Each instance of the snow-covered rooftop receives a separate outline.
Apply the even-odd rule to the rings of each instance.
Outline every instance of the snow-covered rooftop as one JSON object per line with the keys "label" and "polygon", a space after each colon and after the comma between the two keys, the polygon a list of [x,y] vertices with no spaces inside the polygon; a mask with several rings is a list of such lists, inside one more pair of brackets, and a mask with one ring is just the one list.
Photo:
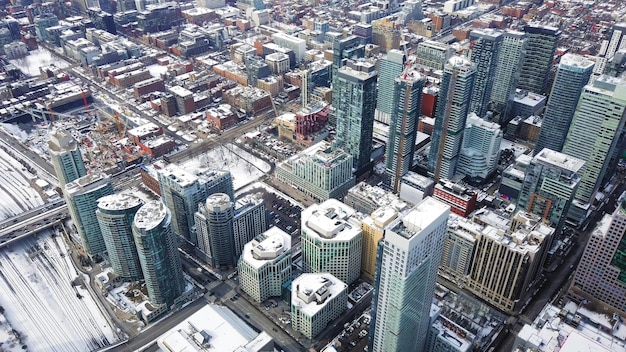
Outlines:
{"label": "snow-covered rooftop", "polygon": [[142,200],[131,192],[123,192],[103,197],[98,200],[98,207],[102,209],[111,210],[123,210],[130,209],[142,204]]}
{"label": "snow-covered rooftop", "polygon": [[343,291],[347,289],[347,285],[336,277],[329,273],[309,273],[301,275],[292,282],[292,291],[291,300],[292,306],[297,306],[305,314],[309,316],[313,316],[319,311],[333,298],[337,296]]}
{"label": "snow-covered rooftop", "polygon": [[243,260],[252,266],[258,268],[272,261],[291,249],[291,236],[279,228],[277,227],[273,227],[268,230],[245,245],[242,255]]}
{"label": "snow-covered rooftop", "polygon": [[142,206],[137,212],[134,219],[135,226],[140,229],[143,229],[147,231],[153,229],[163,222],[168,216],[169,211],[163,202],[156,200],[147,203]]}
{"label": "snow-covered rooftop", "polygon": [[102,187],[106,186],[110,181],[109,177],[104,173],[91,173],[77,179],[65,185],[65,193],[68,195],[77,195],[91,192]]}
{"label": "snow-covered rooftop", "polygon": [[314,204],[303,210],[301,214],[302,224],[302,229],[311,229],[306,233],[311,236],[316,236],[323,240],[348,241],[361,234],[361,230],[360,223],[355,216],[355,210],[347,205],[335,199],[329,199],[320,204]]}

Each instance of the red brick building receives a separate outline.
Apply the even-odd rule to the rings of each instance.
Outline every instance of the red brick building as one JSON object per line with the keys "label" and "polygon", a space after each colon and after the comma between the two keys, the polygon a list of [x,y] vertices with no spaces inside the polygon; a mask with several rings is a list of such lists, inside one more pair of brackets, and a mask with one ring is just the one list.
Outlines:
{"label": "red brick building", "polygon": [[445,180],[443,180],[435,185],[433,197],[450,206],[453,213],[461,216],[466,217],[475,210],[477,201],[477,194],[465,187]]}

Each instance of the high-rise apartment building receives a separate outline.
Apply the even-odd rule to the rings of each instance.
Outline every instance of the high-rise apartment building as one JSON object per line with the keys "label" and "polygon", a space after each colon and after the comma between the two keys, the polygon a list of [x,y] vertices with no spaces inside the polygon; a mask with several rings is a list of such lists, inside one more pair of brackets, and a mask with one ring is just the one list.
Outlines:
{"label": "high-rise apartment building", "polygon": [[175,164],[169,164],[158,171],[158,181],[163,201],[170,210],[172,214],[172,227],[175,234],[194,244],[198,243],[196,234],[192,231],[194,226],[194,214],[197,210],[198,204],[205,201],[208,196],[214,193],[224,193],[233,198],[234,194],[233,191],[232,178],[230,172],[215,170],[203,165],[191,168],[189,171]]}
{"label": "high-rise apartment building", "polygon": [[529,25],[524,28],[527,38],[527,48],[519,78],[518,84],[518,88],[538,94],[547,94],[549,77],[558,41],[561,33],[557,28],[538,25]]}
{"label": "high-rise apartment building", "polygon": [[52,164],[59,182],[59,186],[62,187],[68,183],[86,175],[87,171],[82,158],[77,141],[74,138],[67,130],[57,129],[50,134],[50,139],[47,143]]}
{"label": "high-rise apartment building", "polygon": [[626,224],[626,204],[622,198],[613,214],[606,214],[596,226],[592,233],[576,271],[568,294],[580,302],[584,300],[589,301],[591,307],[595,307],[597,311],[608,312],[615,312],[626,317],[626,238],[625,234]]}
{"label": "high-rise apartment building", "polygon": [[490,99],[491,103],[492,109],[500,114],[500,121],[503,125],[516,116],[509,116],[509,103],[513,98],[518,82],[520,75],[522,63],[526,54],[527,41],[525,33],[516,31],[509,30],[504,32],[499,52]]}
{"label": "high-rise apartment building", "polygon": [[135,215],[132,229],[136,246],[148,293],[151,303],[158,305],[172,306],[184,291],[185,286],[180,259],[177,247],[177,240],[171,226],[171,215],[169,210],[162,201],[152,201],[141,206]]}
{"label": "high-rise apartment building", "polygon": [[581,93],[583,89],[589,81],[594,66],[594,62],[579,55],[569,54],[565,54],[559,63],[552,89],[543,118],[539,136],[535,146],[535,154],[546,148],[559,152],[562,150]]}
{"label": "high-rise apartment building", "polygon": [[215,268],[226,268],[231,267],[236,263],[233,222],[234,214],[234,204],[229,196],[223,193],[217,193],[209,196],[206,200],[205,204],[199,206],[195,216],[196,227],[198,236],[198,247],[204,255],[204,259]]}
{"label": "high-rise apartment building", "polygon": [[465,175],[473,179],[482,181],[486,179],[495,172],[498,164],[500,146],[502,138],[502,131],[498,124],[486,121],[480,118],[475,113],[470,113],[467,118],[463,138],[457,169],[457,173]]}
{"label": "high-rise apartment building", "polygon": [[354,209],[335,199],[330,199],[320,204],[314,204],[303,210],[301,214],[301,243],[304,271],[312,273],[330,273],[347,284],[354,282],[359,276],[361,264],[362,234],[360,222]]}
{"label": "high-rise apartment building", "polygon": [[239,258],[243,250],[244,245],[249,242],[254,238],[268,229],[267,214],[267,209],[260,194],[249,194],[238,199],[235,203],[235,214],[233,220],[233,228],[235,244],[235,257]]}
{"label": "high-rise apartment building", "polygon": [[540,216],[545,220],[549,221],[556,230],[557,234],[561,232],[569,209],[580,182],[580,172],[585,163],[583,160],[545,148],[535,156],[526,170],[524,181],[517,204],[518,209]]}
{"label": "high-rise apartment building", "polygon": [[257,236],[250,242],[246,244],[238,263],[238,276],[241,289],[256,301],[260,303],[273,296],[280,296],[282,292],[282,287],[287,281],[291,280],[292,270],[291,236],[277,227],[273,227],[262,234]]}
{"label": "high-rise apartment building", "polygon": [[384,237],[379,246],[379,253],[374,286],[377,287],[373,297],[371,330],[369,346],[369,351],[401,351],[423,351],[429,327],[430,308],[434,293],[436,279],[446,233],[446,225],[450,210],[448,206],[432,198],[427,198],[412,209],[404,216],[396,219],[387,226]]}
{"label": "high-rise apartment building", "polygon": [[333,105],[336,117],[336,147],[342,149],[353,157],[353,168],[358,171],[369,165],[372,149],[374,115],[376,104],[376,95],[377,73],[374,65],[367,62],[357,62],[348,60],[346,65],[338,70],[337,76],[333,78]]}
{"label": "high-rise apartment building", "polygon": [[626,49],[626,23],[614,23],[608,39],[601,42],[600,49],[597,57],[596,58],[596,65],[593,73],[597,75],[607,73],[607,64],[614,59],[617,52],[623,49]]}
{"label": "high-rise apartment building", "polygon": [[[338,70],[342,67],[344,59],[354,57],[352,56],[363,57],[364,55],[364,51],[365,47],[360,42],[359,36],[351,35],[345,38],[343,37],[342,33],[334,32],[326,32],[325,41],[330,42],[330,46],[333,52],[332,77],[332,81],[336,77]],[[334,104],[334,97],[333,102]]]}
{"label": "high-rise apartment building", "polygon": [[398,76],[402,73],[405,68],[406,61],[406,57],[402,51],[396,49],[392,49],[379,62],[378,86],[377,101],[375,112],[375,120],[383,123],[387,125],[391,125],[391,116],[395,107],[393,101],[396,82],[395,81]]}
{"label": "high-rise apartment building", "polygon": [[80,239],[81,245],[86,252],[91,256],[104,253],[107,250],[105,244],[96,214],[98,206],[98,199],[105,196],[113,194],[113,187],[111,182],[107,175],[103,173],[92,173],[70,182],[65,185],[64,193],[69,212]]}
{"label": "high-rise apartment building", "polygon": [[429,171],[433,173],[436,181],[442,178],[452,178],[456,171],[465,123],[469,110],[470,99],[474,85],[474,79],[476,72],[475,65],[466,58],[459,56],[454,56],[448,62],[445,67],[440,86],[440,95],[437,103],[435,123],[432,138],[428,163]]}
{"label": "high-rise apartment building", "polygon": [[347,301],[348,285],[332,275],[328,273],[310,273],[301,275],[292,282],[291,287],[291,322],[293,329],[298,331],[308,338],[311,339],[318,335],[331,321],[339,317],[347,308]]}
{"label": "high-rise apartment building", "polygon": [[417,130],[417,125],[421,107],[422,90],[426,81],[425,77],[416,71],[412,70],[407,70],[395,79],[395,83],[392,92],[392,98],[393,108],[391,116],[391,121],[389,139],[386,148],[385,171],[385,185],[395,193],[399,193],[401,178],[409,171],[413,164],[413,160]]}
{"label": "high-rise apartment building", "polygon": [[375,275],[376,265],[376,258],[378,251],[378,247],[379,241],[383,238],[385,229],[391,222],[397,218],[398,214],[398,210],[391,206],[385,206],[376,210],[361,220],[362,238],[361,270],[364,276],[373,281]]}
{"label": "high-rise apartment building", "polygon": [[470,32],[470,58],[472,62],[476,64],[476,71],[473,94],[472,93],[469,111],[478,115],[479,117],[484,118],[490,106],[491,94],[494,82],[499,53],[503,38],[503,32],[496,30],[487,28],[474,30]]}
{"label": "high-rise apartment building", "polygon": [[331,198],[343,198],[348,191],[355,183],[355,177],[352,172],[353,162],[352,156],[340,149],[333,149],[328,142],[322,141],[308,148],[277,165],[276,170],[276,177],[280,181],[293,186],[308,196],[318,201],[324,201]]}
{"label": "high-rise apartment building", "polygon": [[102,234],[110,263],[115,273],[120,276],[123,280],[132,281],[137,281],[142,279],[143,275],[136,247],[132,230],[133,221],[136,213],[143,204],[142,200],[131,193],[119,193],[99,198],[97,207],[96,214]]}
{"label": "high-rise apartment building", "polygon": [[358,212],[365,214],[369,214],[382,207],[391,206],[399,210],[400,210],[410,207],[407,203],[403,201],[395,194],[378,186],[371,185],[364,181],[363,181],[350,189],[343,202],[344,203]]}
{"label": "high-rise apartment building", "polygon": [[592,83],[586,86],[581,94],[563,149],[563,153],[584,160],[585,165],[580,172],[581,180],[575,196],[574,212],[567,217],[578,223],[584,217],[587,205],[592,203],[596,193],[607,176],[607,172],[617,161],[616,153],[626,118],[626,80],[607,76],[601,76]]}

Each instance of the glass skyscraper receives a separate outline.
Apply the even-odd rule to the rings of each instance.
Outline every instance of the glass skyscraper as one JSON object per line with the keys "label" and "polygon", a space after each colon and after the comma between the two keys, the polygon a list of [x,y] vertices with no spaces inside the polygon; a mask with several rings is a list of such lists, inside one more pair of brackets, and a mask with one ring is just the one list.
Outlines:
{"label": "glass skyscraper", "polygon": [[48,142],[48,148],[53,166],[61,187],[68,183],[86,175],[87,171],[82,158],[77,142],[74,138],[68,131],[57,129],[50,134],[50,139]]}
{"label": "glass skyscraper", "polygon": [[398,76],[405,69],[406,57],[402,51],[395,49],[393,49],[388,52],[386,56],[379,61],[378,89],[377,98],[377,103],[375,113],[375,120],[387,125],[391,124],[391,115],[394,109],[394,102],[393,102],[395,87],[395,81]]}
{"label": "glass skyscraper", "polygon": [[521,68],[521,64],[524,59],[526,52],[526,33],[509,30],[504,32],[501,46],[499,52],[490,99],[493,110],[501,114],[500,119],[501,124],[507,123],[510,119],[508,115],[510,101],[514,95],[519,79]]}
{"label": "glass skyscraper", "polygon": [[476,64],[476,73],[473,92],[470,103],[470,112],[477,114],[480,118],[484,118],[486,113],[490,107],[491,92],[493,87],[499,52],[503,37],[502,32],[491,29],[482,29],[478,30],[474,30],[470,32],[470,60]]}
{"label": "glass skyscraper", "polygon": [[527,38],[527,49],[520,73],[518,88],[524,90],[539,94],[547,94],[549,76],[559,37],[561,33],[557,28],[537,25],[529,25],[524,28]]}

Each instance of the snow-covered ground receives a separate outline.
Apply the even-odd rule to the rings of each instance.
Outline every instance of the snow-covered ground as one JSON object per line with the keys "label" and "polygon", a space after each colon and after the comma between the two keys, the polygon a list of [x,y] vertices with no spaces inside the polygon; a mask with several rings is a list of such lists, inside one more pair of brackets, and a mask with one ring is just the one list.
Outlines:
{"label": "snow-covered ground", "polygon": [[42,48],[40,48],[29,52],[29,55],[23,58],[9,60],[10,62],[20,69],[26,74],[32,76],[36,76],[40,74],[39,67],[46,67],[53,64],[57,67],[62,68],[69,66],[69,63],[54,56],[47,50]]}
{"label": "snow-covered ground", "polygon": [[257,158],[233,144],[228,144],[211,150],[210,151],[188,161],[182,164],[183,168],[191,168],[195,164],[199,162],[213,167],[217,169],[226,170],[230,171],[233,179],[233,188],[237,190],[255,181],[271,170],[271,166],[264,161]]}
{"label": "snow-covered ground", "polygon": [[30,351],[89,351],[106,346],[116,341],[113,330],[90,296],[89,292],[79,287],[75,287],[71,283],[78,275],[67,254],[64,240],[59,236],[52,238],[49,232],[43,232],[39,239],[32,237],[12,246],[10,251],[5,248],[0,253],[0,303],[5,309],[5,316],[12,326],[21,333],[23,341]]}
{"label": "snow-covered ground", "polygon": [[44,204],[43,200],[39,194],[29,185],[28,180],[35,177],[23,167],[19,162],[8,155],[5,151],[0,149],[0,221],[19,214],[25,211]]}

